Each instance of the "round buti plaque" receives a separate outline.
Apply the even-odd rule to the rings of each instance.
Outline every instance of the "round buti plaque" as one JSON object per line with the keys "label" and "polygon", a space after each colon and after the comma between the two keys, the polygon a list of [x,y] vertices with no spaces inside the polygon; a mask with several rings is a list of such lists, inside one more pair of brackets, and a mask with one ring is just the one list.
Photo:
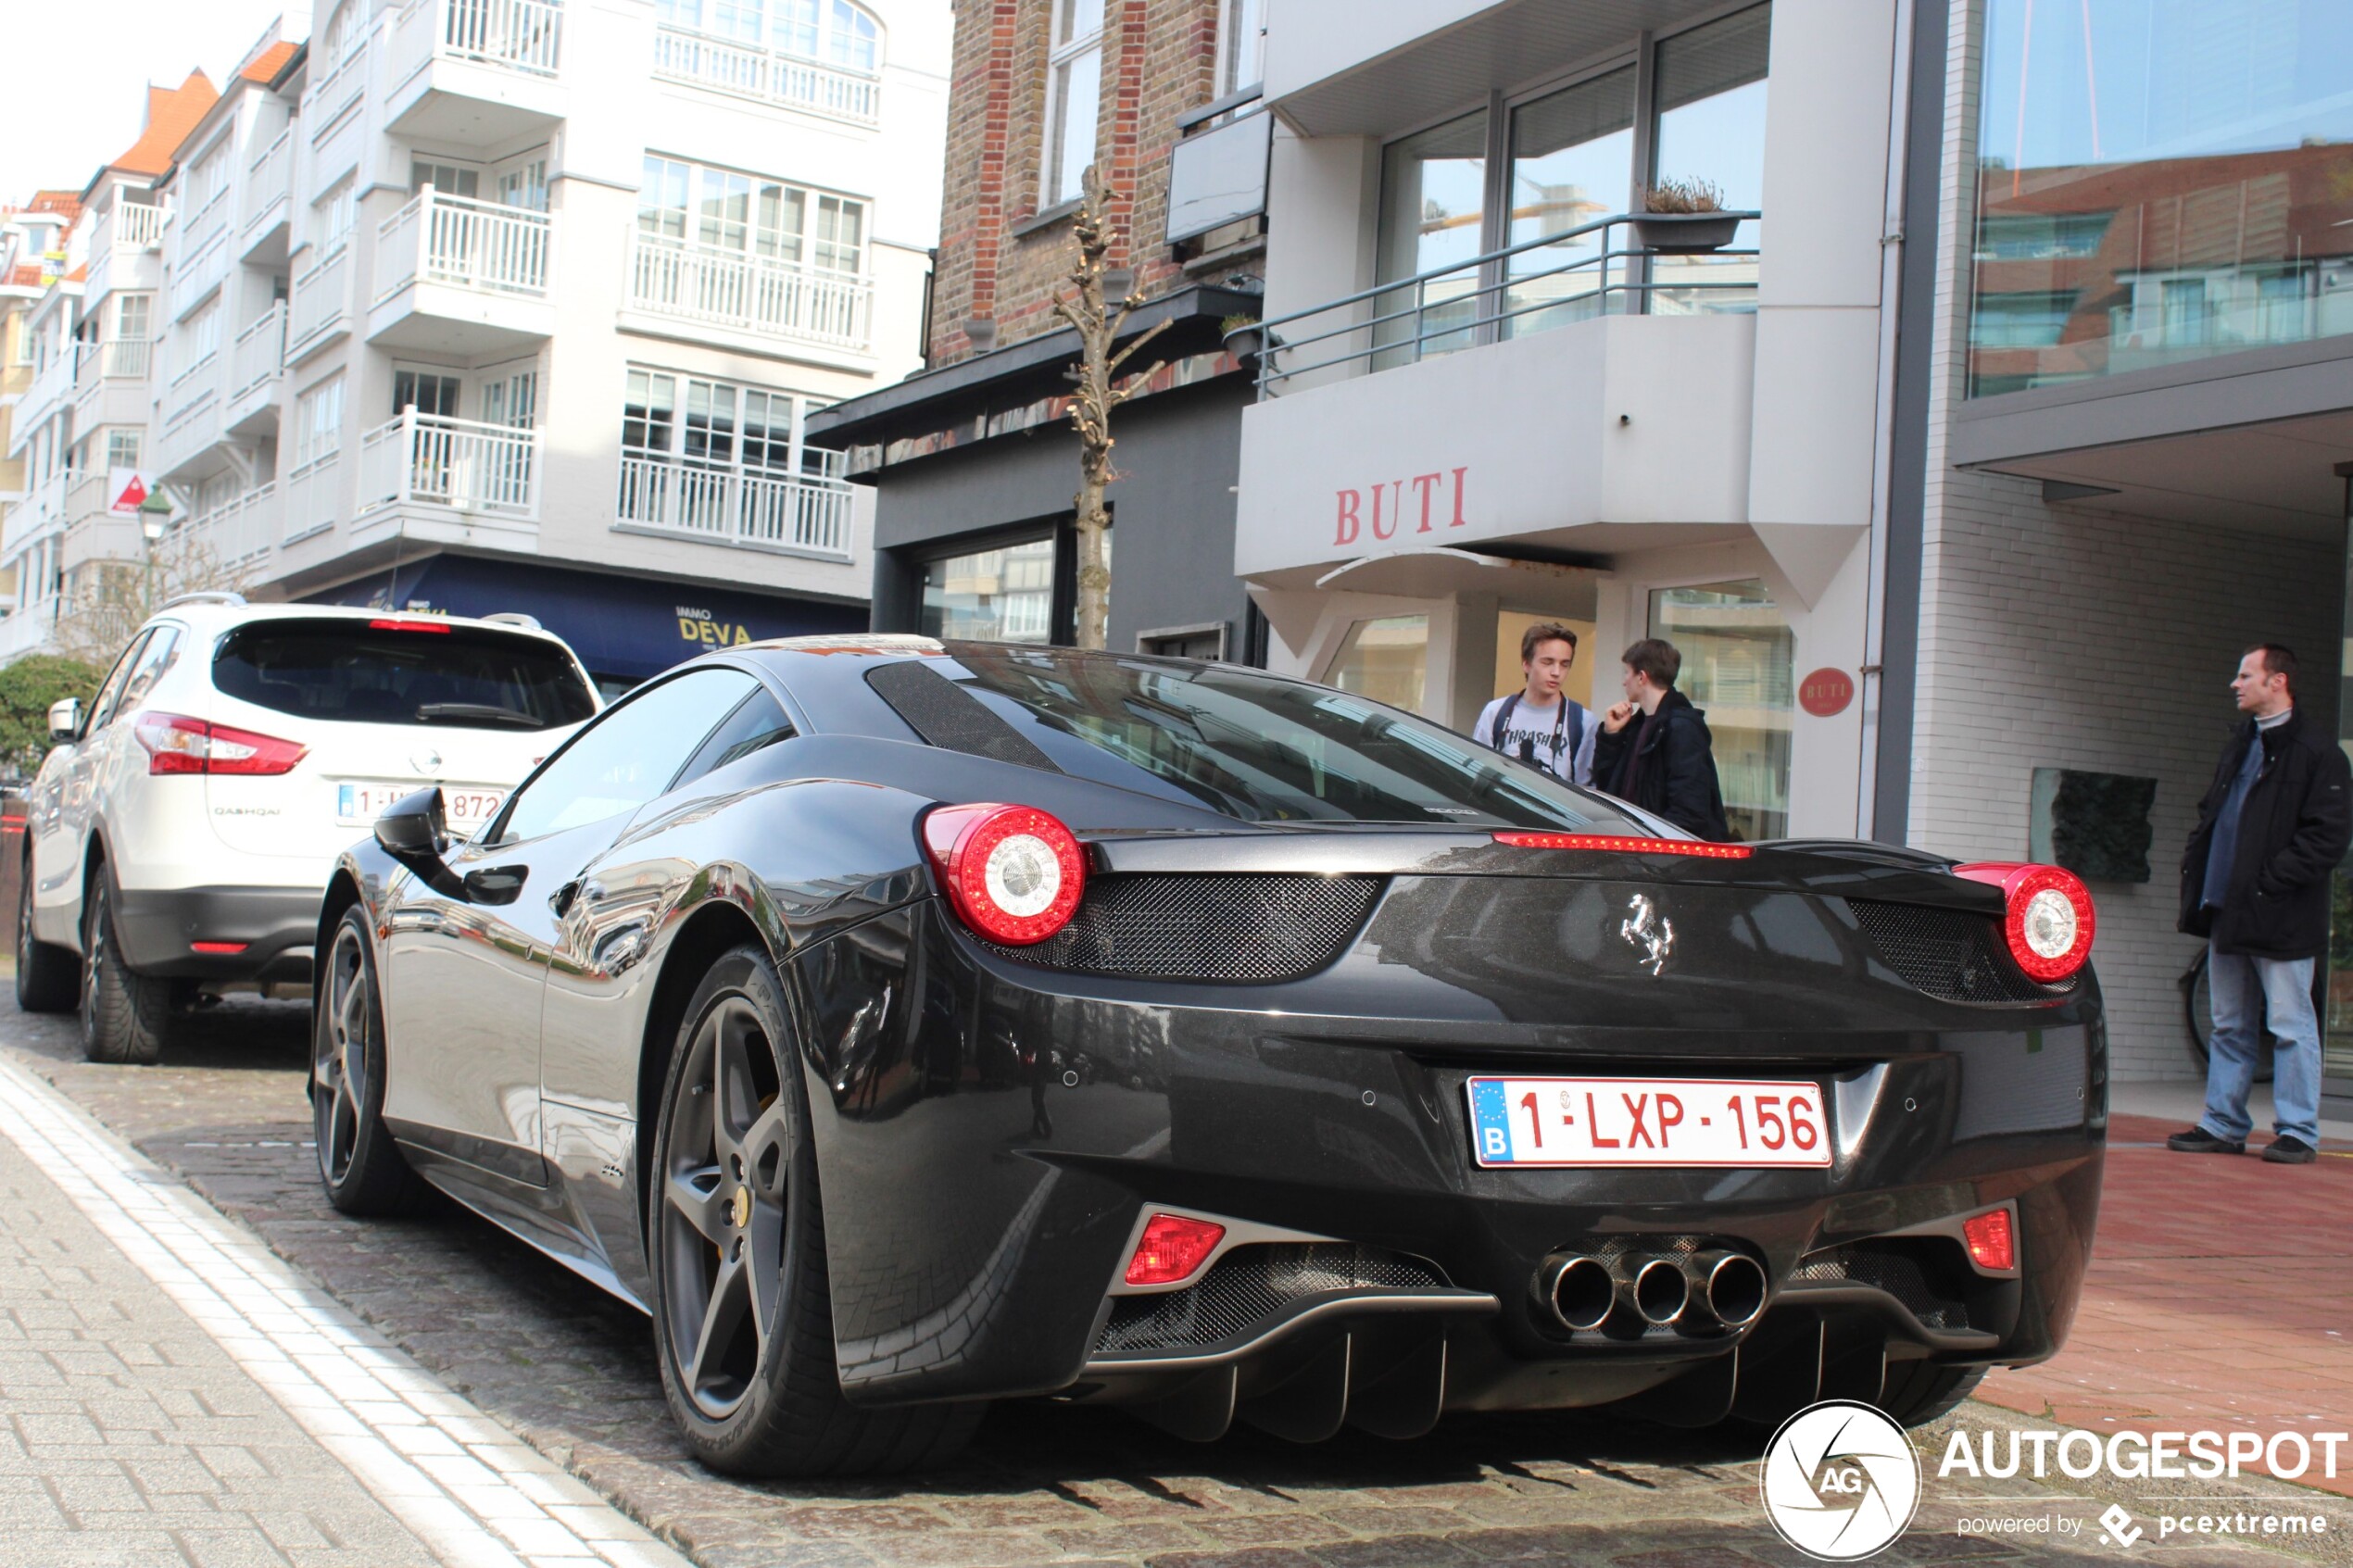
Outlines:
{"label": "round buti plaque", "polygon": [[1852,701],[1856,688],[1853,677],[1844,671],[1834,667],[1822,667],[1806,675],[1800,684],[1798,693],[1799,703],[1809,715],[1819,718],[1834,717],[1843,712]]}

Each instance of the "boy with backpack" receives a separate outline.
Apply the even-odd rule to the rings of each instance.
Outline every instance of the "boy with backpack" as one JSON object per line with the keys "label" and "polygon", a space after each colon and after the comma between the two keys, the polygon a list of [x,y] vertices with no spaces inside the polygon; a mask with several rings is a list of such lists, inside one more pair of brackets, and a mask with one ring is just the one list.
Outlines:
{"label": "boy with backpack", "polygon": [[1563,683],[1577,656],[1578,639],[1575,632],[1559,623],[1541,622],[1529,626],[1520,640],[1525,688],[1492,700],[1481,712],[1471,736],[1478,743],[1546,771],[1566,782],[1590,785],[1597,726],[1591,723],[1586,708],[1564,695]]}

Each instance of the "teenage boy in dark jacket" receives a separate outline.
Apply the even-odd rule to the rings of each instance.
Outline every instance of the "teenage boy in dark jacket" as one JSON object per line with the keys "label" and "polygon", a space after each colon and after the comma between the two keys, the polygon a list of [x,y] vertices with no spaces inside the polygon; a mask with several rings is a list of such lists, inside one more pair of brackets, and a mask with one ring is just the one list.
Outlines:
{"label": "teenage boy in dark jacket", "polygon": [[1709,733],[1702,711],[1674,687],[1682,662],[1679,650],[1662,638],[1638,640],[1622,655],[1624,699],[1604,713],[1593,752],[1592,778],[1595,787],[1616,795],[1707,840],[1725,843],[1733,837],[1726,819]]}
{"label": "teenage boy in dark jacket", "polygon": [[2268,643],[2246,650],[2231,687],[2244,721],[2234,732],[2204,799],[2183,860],[2180,930],[2209,938],[2208,969],[2213,1015],[2206,1105],[2198,1124],[2167,1141],[2177,1151],[2241,1153],[2251,1124],[2246,1107],[2257,1049],[2266,1026],[2278,1041],[2274,1058],[2275,1138],[2262,1157],[2271,1162],[2306,1163],[2316,1158],[2321,1045],[2312,996],[2315,960],[2327,950],[2331,918],[2330,877],[2353,838],[2353,771],[2334,738],[2316,732],[2294,703],[2296,659],[2290,649]]}

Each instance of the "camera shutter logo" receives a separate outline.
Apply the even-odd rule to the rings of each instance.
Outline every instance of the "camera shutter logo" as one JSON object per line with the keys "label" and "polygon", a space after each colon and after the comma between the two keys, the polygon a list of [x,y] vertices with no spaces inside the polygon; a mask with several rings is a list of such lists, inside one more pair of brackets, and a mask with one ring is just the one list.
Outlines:
{"label": "camera shutter logo", "polygon": [[1813,1405],[1786,1421],[1767,1446],[1759,1490],[1767,1518],[1785,1541],[1806,1555],[1828,1562],[1852,1562],[1871,1556],[1897,1539],[1910,1524],[1919,1502],[1922,1486],[1919,1458],[1903,1428],[1881,1411],[1861,1403],[1835,1399]]}

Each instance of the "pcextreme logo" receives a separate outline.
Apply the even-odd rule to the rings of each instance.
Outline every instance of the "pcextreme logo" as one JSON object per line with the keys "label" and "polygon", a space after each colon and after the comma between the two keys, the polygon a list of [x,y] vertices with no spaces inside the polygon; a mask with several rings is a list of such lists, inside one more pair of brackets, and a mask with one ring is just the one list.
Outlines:
{"label": "pcextreme logo", "polygon": [[1827,1562],[1852,1562],[1871,1556],[1900,1537],[1917,1512],[1922,1488],[1919,1461],[1903,1427],[1877,1409],[1853,1401],[1831,1400],[1812,1405],[1783,1423],[1767,1448],[1760,1480],[1761,1500],[1768,1521],[1786,1542],[1807,1556]]}

